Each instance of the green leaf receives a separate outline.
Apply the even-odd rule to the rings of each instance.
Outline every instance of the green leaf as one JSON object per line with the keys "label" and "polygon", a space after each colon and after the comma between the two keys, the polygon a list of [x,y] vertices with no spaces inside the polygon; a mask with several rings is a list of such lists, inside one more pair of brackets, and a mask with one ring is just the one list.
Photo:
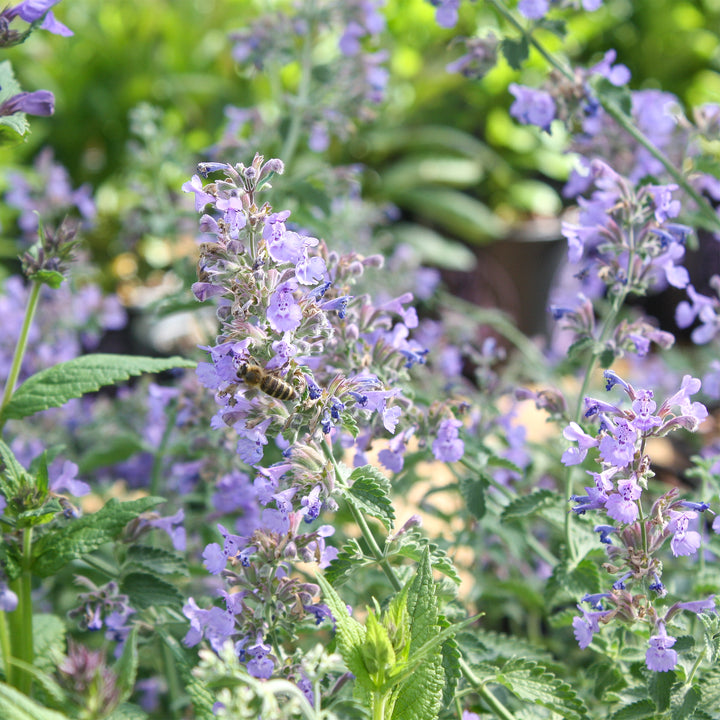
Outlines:
{"label": "green leaf", "polygon": [[669,671],[665,672],[654,672],[649,675],[648,684],[648,696],[654,700],[656,707],[659,712],[664,712],[670,708],[671,690],[673,685],[678,679],[674,671]]}
{"label": "green leaf", "polygon": [[[432,720],[438,716],[445,682],[441,644],[437,644],[422,660],[396,690],[392,716],[392,720]],[[409,587],[406,607],[409,626],[410,642],[406,657],[412,662],[417,659],[417,653],[428,643],[438,636],[441,630],[438,619],[438,609],[429,550],[426,548],[417,572]]]}
{"label": "green leaf", "polygon": [[502,521],[506,521],[510,519],[523,518],[540,512],[545,509],[554,508],[562,501],[560,494],[551,490],[541,489],[533,492],[526,496],[519,497],[504,508],[501,517]]}
{"label": "green leaf", "polygon": [[460,585],[460,578],[451,559],[447,555],[437,544],[431,542],[421,534],[420,530],[414,529],[390,540],[388,544],[387,555],[390,557],[395,555],[412,559],[418,562],[422,560],[425,550],[429,550],[433,568],[447,576],[456,584]]}
{"label": "green leaf", "polygon": [[0,682],[0,707],[2,720],[69,720],[68,716],[52,710],[46,709],[25,695],[9,685]]}
{"label": "green leaf", "polygon": [[501,45],[501,50],[508,63],[512,69],[517,70],[521,68],[522,64],[529,56],[529,46],[526,38],[524,36],[519,39],[514,39],[507,37],[503,38]]}
{"label": "green leaf", "polygon": [[66,625],[62,619],[53,614],[40,613],[33,615],[33,641],[34,663],[38,669],[48,671],[56,669],[59,660],[65,652]]}
{"label": "green leaf", "polygon": [[371,465],[367,465],[353,470],[348,479],[349,487],[344,495],[361,510],[370,515],[379,519],[388,530],[392,529],[395,518],[394,510],[390,496],[390,482],[378,469]]}
{"label": "green leaf", "polygon": [[94,551],[106,542],[113,540],[119,535],[128,523],[142,513],[149,510],[165,500],[158,497],[145,497],[133,501],[121,502],[114,498],[110,499],[98,512],[71,520],[65,526],[46,533],[33,546],[33,559],[32,572],[39,577],[47,577],[54,574],[72,560]]}
{"label": "green leaf", "polygon": [[[450,707],[454,697],[457,682],[461,676],[460,660],[462,656],[457,642],[454,636],[448,639],[441,645],[442,659],[442,664],[445,680],[441,704],[444,707]],[[438,623],[444,629],[451,625],[444,616],[439,616]]]}
{"label": "green leaf", "polygon": [[33,375],[18,388],[1,415],[2,419],[18,419],[29,416],[52,407],[60,407],[69,400],[97,390],[102,386],[115,384],[144,373],[153,373],[179,367],[187,368],[196,366],[195,362],[180,357],[158,358],[113,354],[91,354],[61,363]]}
{"label": "green leaf", "polygon": [[583,703],[571,686],[556,677],[543,666],[533,661],[516,658],[506,663],[496,676],[495,681],[504,686],[520,699],[540,705],[553,711],[566,720],[581,720],[587,717],[587,711]]}
{"label": "green leaf", "polygon": [[612,715],[610,720],[647,720],[655,717],[655,705],[650,699],[644,699],[633,703],[619,710]]}
{"label": "green leaf", "polygon": [[148,716],[146,712],[136,705],[129,703],[123,703],[123,704],[113,710],[113,712],[104,720],[147,720]]}
{"label": "green leaf", "polygon": [[143,569],[155,574],[164,575],[175,574],[188,575],[187,563],[181,555],[156,547],[141,545],[129,546],[123,570],[124,572],[134,567]]}
{"label": "green leaf", "polygon": [[419,262],[442,268],[467,272],[473,269],[477,262],[476,256],[464,245],[440,234],[432,229],[420,225],[408,223],[400,223],[392,225],[392,233],[397,243],[410,245],[414,250]]}
{"label": "green leaf", "polygon": [[358,542],[355,538],[349,538],[338,553],[337,557],[332,560],[328,568],[325,569],[324,576],[331,585],[337,586],[345,582],[350,576],[355,569],[363,565],[367,564],[367,560]]}
{"label": "green leaf", "polygon": [[87,474],[96,469],[113,465],[128,459],[144,448],[140,438],[134,433],[120,433],[104,438],[103,443],[95,443],[93,447],[83,454],[78,463],[79,475]]}
{"label": "green leaf", "polygon": [[29,485],[30,480],[30,476],[16,458],[10,447],[0,440],[0,457],[4,465],[4,469],[0,478],[1,488],[7,500],[16,495],[17,495],[22,487]]}
{"label": "green leaf", "polygon": [[65,279],[65,277],[60,273],[56,271],[44,270],[39,270],[38,272],[32,273],[29,277],[30,279],[41,283],[47,285],[51,288],[56,290],[61,286]]}
{"label": "green leaf", "polygon": [[596,562],[589,558],[585,558],[576,567],[571,567],[567,561],[560,562],[556,565],[546,586],[545,594],[548,601],[558,601],[566,599],[575,601],[586,594],[592,594],[600,591],[601,581],[600,572]]}
{"label": "green leaf", "polygon": [[460,484],[460,490],[469,511],[475,518],[480,519],[484,516],[486,511],[485,496],[485,489],[488,484],[487,480],[482,476],[474,477],[461,477]]}
{"label": "green leaf", "polygon": [[177,587],[151,574],[142,572],[133,572],[124,577],[120,583],[120,587],[123,593],[129,596],[131,606],[140,609],[159,606],[174,606],[181,607],[184,597]]}
{"label": "green leaf", "polygon": [[20,528],[32,527],[50,522],[63,510],[62,506],[57,498],[51,498],[40,507],[36,508],[19,513],[17,517],[17,526]]}
{"label": "green leaf", "polygon": [[134,688],[138,665],[137,640],[138,626],[134,625],[125,642],[122,653],[120,657],[113,668],[117,677],[116,687],[118,692],[118,704],[125,702],[131,694]]}
{"label": "green leaf", "polygon": [[632,98],[628,87],[624,86],[619,87],[614,85],[605,77],[595,74],[590,81],[590,85],[598,97],[603,103],[607,102],[613,105],[618,109],[630,120],[632,120]]}
{"label": "green leaf", "polygon": [[366,628],[349,615],[345,604],[336,592],[323,576],[318,574],[316,579],[321,589],[326,603],[335,619],[337,648],[349,670],[355,675],[356,681],[355,689],[356,697],[361,700],[369,698],[370,692],[374,685],[364,664],[362,650],[366,635]]}
{"label": "green leaf", "polygon": [[[0,117],[0,145],[16,144],[21,141],[23,137],[29,130],[29,124],[25,113],[18,112],[13,114]],[[21,92],[21,87],[16,81],[10,61],[6,60],[0,63],[0,104]]]}
{"label": "green leaf", "polygon": [[697,685],[691,685],[682,697],[673,698],[672,720],[688,720],[694,716],[694,711],[703,699],[701,691]]}

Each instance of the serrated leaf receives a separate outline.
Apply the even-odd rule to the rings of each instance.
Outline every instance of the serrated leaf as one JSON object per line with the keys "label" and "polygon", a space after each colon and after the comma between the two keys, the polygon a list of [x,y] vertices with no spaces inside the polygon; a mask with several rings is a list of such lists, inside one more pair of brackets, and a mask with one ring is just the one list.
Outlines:
{"label": "serrated leaf", "polygon": [[387,552],[388,556],[401,556],[420,562],[426,549],[429,550],[433,568],[450,578],[455,584],[460,585],[460,578],[451,559],[447,555],[437,544],[431,542],[426,538],[422,536],[419,530],[415,529],[389,541],[390,548]]}
{"label": "serrated leaf", "polygon": [[337,586],[345,582],[350,576],[355,569],[365,564],[365,557],[361,547],[355,538],[349,538],[338,553],[337,557],[333,559],[325,570],[324,575],[327,581],[333,586]]}
{"label": "serrated leaf", "polygon": [[57,498],[52,498],[45,503],[41,507],[21,512],[17,516],[17,526],[20,528],[34,527],[38,525],[45,524],[53,520],[58,513],[62,512],[63,508]]}
{"label": "serrated leaf", "polygon": [[556,677],[543,666],[535,662],[517,658],[508,662],[498,673],[495,678],[495,682],[501,684],[522,700],[540,705],[557,713],[566,720],[582,720],[587,717],[587,711],[582,701],[568,684]]}
{"label": "serrated leaf", "polygon": [[349,486],[345,493],[349,501],[354,503],[359,509],[381,521],[387,530],[391,530],[394,524],[395,516],[390,494],[390,484],[388,480],[378,469],[371,465],[367,465],[353,470],[348,479]]}
{"label": "serrated leaf", "polygon": [[60,273],[56,271],[46,270],[40,270],[28,276],[31,280],[39,282],[46,285],[55,290],[59,288],[65,280],[65,277]]}
{"label": "serrated leaf", "polygon": [[467,476],[461,478],[459,486],[468,510],[476,519],[480,519],[484,516],[486,511],[485,494],[485,489],[488,483],[486,479],[482,476],[472,477]]}
{"label": "serrated leaf", "polygon": [[119,383],[139,374],[160,372],[174,368],[185,367],[195,367],[196,363],[181,357],[158,358],[113,354],[91,354],[61,363],[37,373],[26,380],[15,392],[2,414],[2,419],[18,419],[29,416],[52,407],[60,407],[69,400],[97,390],[104,386]]}
{"label": "serrated leaf", "polygon": [[655,716],[655,705],[650,699],[644,699],[633,703],[617,711],[611,716],[611,720],[646,720]]}
{"label": "serrated leaf", "polygon": [[2,720],[69,720],[68,716],[52,710],[43,707],[25,695],[14,688],[4,683],[0,682],[0,708],[2,711]]}
{"label": "serrated leaf", "polygon": [[559,493],[545,489],[541,489],[533,492],[526,496],[519,497],[504,508],[501,515],[501,520],[504,521],[517,518],[523,518],[540,512],[545,509],[556,507],[563,501]]}
{"label": "serrated leaf", "polygon": [[28,482],[29,476],[25,469],[18,461],[10,447],[0,439],[0,457],[4,466],[4,469],[0,477],[3,492],[8,499],[16,495],[23,486]]}
{"label": "serrated leaf", "polygon": [[672,687],[677,679],[675,671],[668,671],[666,672],[654,672],[649,675],[648,682],[648,697],[654,700],[656,708],[659,712],[664,712],[670,707],[671,691]]}
{"label": "serrated leaf", "polygon": [[188,575],[187,563],[182,556],[157,547],[141,545],[133,545],[128,550],[123,570],[134,567],[138,567],[159,575],[175,574]]}
{"label": "serrated leaf", "polygon": [[548,601],[559,601],[563,599],[576,600],[586,594],[599,593],[601,584],[600,570],[594,561],[586,558],[579,563],[575,567],[571,567],[567,561],[560,562],[556,565],[546,586],[545,594]]}
{"label": "serrated leaf", "polygon": [[175,606],[180,607],[184,601],[184,597],[177,587],[160,578],[146,572],[133,572],[124,577],[120,584],[121,591],[129,596],[131,606],[140,609],[161,606]]}
{"label": "serrated leaf", "polygon": [[[688,720],[694,717],[694,712],[703,698],[700,689],[697,685],[691,685],[682,697],[673,697],[672,720]],[[680,689],[684,689],[683,685]]]}
{"label": "serrated leaf", "polygon": [[[20,112],[0,117],[0,145],[15,144],[19,142],[28,131],[30,127],[25,113]],[[0,63],[0,104],[21,92],[21,87],[16,81],[10,61],[6,60]]]}
{"label": "serrated leaf", "polygon": [[34,663],[39,670],[51,670],[57,667],[58,659],[64,654],[65,646],[66,626],[62,619],[52,614],[41,613],[33,615],[33,641]]}
{"label": "serrated leaf", "polygon": [[[392,720],[431,720],[437,717],[445,684],[441,646],[437,645],[432,652],[426,655],[409,677],[402,682],[394,694],[395,698],[393,706]],[[438,621],[438,609],[429,550],[426,548],[416,574],[409,586],[406,605],[408,626],[410,637],[408,656],[410,660],[441,631]]]}
{"label": "serrated leaf", "polygon": [[113,669],[117,677],[116,686],[118,694],[118,704],[125,702],[129,697],[133,690],[138,667],[137,636],[138,630],[136,624],[130,632],[124,644],[122,654],[115,664]]}
{"label": "serrated leaf", "polygon": [[316,579],[322,591],[324,599],[335,619],[337,647],[348,668],[356,677],[356,685],[358,690],[368,692],[373,687],[373,683],[363,662],[362,649],[366,634],[365,627],[349,616],[346,605],[332,587],[321,574],[317,574]]}
{"label": "serrated leaf", "polygon": [[145,497],[133,501],[121,502],[114,498],[110,499],[98,512],[69,521],[66,525],[42,536],[33,546],[33,556],[32,573],[40,577],[47,577],[57,572],[69,562],[95,550],[105,543],[116,538],[128,523],[142,513],[147,511],[165,500],[158,497]]}
{"label": "serrated leaf", "polygon": [[147,720],[148,714],[138,706],[130,703],[123,703],[123,704],[113,710],[113,712],[104,720]]}
{"label": "serrated leaf", "polygon": [[519,39],[515,39],[508,37],[503,38],[501,45],[501,50],[509,65],[515,70],[519,70],[524,62],[529,56],[529,46],[526,38],[524,36]]}
{"label": "serrated leaf", "polygon": [[[443,707],[450,707],[453,700],[457,683],[461,675],[460,659],[462,657],[457,640],[453,637],[448,639],[441,645],[442,659],[442,664],[445,681],[441,703]],[[444,616],[439,616],[438,623],[442,629],[446,628],[451,625]]]}

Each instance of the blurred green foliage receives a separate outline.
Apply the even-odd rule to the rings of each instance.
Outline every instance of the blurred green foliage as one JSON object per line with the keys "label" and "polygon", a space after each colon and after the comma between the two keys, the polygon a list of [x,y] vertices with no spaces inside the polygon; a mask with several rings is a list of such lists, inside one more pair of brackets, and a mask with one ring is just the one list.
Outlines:
{"label": "blurred green foliage", "polygon": [[[164,136],[143,159],[145,176],[160,185],[157,206],[170,201],[205,150],[218,140],[225,122],[224,106],[258,107],[270,118],[279,93],[292,90],[297,80],[297,62],[291,60],[274,80],[257,70],[235,67],[227,34],[270,10],[290,9],[292,3],[245,0],[151,0],[130,4],[123,0],[64,0],[56,14],[76,33],[71,39],[36,31],[27,43],[7,52],[24,90],[50,88],[57,98],[55,117],[33,119],[29,142],[1,152],[4,167],[25,163],[43,146],[52,144],[58,161],[68,168],[75,185],[88,181],[101,190],[101,227],[93,245],[102,263],[128,245],[111,237],[119,230],[123,213],[136,209],[142,192],[129,189],[138,163],[138,147],[131,145],[130,111],[143,102],[162,109],[155,134]],[[552,137],[515,124],[508,116],[510,81],[539,85],[545,73],[543,62],[534,52],[520,73],[501,63],[480,81],[445,72],[445,66],[462,51],[452,40],[457,35],[484,34],[498,23],[487,3],[462,3],[460,25],[453,30],[438,29],[433,20],[434,9],[424,0],[388,0],[387,9],[391,78],[388,99],[371,123],[359,129],[349,142],[334,142],[327,152],[331,163],[361,162],[367,164],[366,191],[377,202],[392,201],[429,229],[470,242],[485,242],[504,237],[508,227],[530,217],[555,215],[562,206],[559,191],[569,166],[558,130]],[[720,0],[607,0],[600,12],[569,15],[574,42],[566,44],[552,35],[543,38],[551,48],[567,53],[576,63],[592,64],[610,47],[633,72],[632,88],[660,87],[693,104],[720,98]],[[145,231],[157,237],[172,232],[168,222]],[[271,147],[257,148],[268,156],[281,152],[282,137]],[[435,198],[433,214],[426,198]],[[152,223],[151,207],[144,215]]]}

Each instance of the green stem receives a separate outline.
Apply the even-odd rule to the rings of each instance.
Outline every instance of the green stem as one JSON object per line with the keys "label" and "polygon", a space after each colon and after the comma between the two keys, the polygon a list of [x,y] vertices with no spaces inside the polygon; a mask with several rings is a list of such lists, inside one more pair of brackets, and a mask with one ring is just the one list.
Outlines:
{"label": "green stem", "polygon": [[290,125],[282,148],[280,157],[285,165],[289,166],[295,154],[310,97],[310,86],[312,74],[312,53],[314,34],[311,28],[304,34],[300,60],[301,73],[295,107],[290,107]]}
{"label": "green stem", "polygon": [[163,435],[159,446],[154,454],[151,472],[150,489],[150,494],[154,496],[158,495],[160,487],[160,478],[162,467],[162,463],[169,440],[175,427],[175,423],[179,409],[179,402],[173,401],[167,416]]}
{"label": "green stem", "polygon": [[691,686],[696,672],[702,662],[704,658],[706,653],[706,649],[704,647],[699,654],[684,684],[685,688]]}
{"label": "green stem", "polygon": [[[357,508],[351,500],[348,500],[348,505],[361,532],[373,555],[396,592],[398,592],[403,588],[388,560],[384,555],[375,538],[373,533],[361,511]],[[327,440],[323,438],[323,446],[325,450],[325,454],[332,463],[335,470],[337,482],[342,484],[344,480],[342,473],[332,452],[332,448]]]}
{"label": "green stem", "polygon": [[[4,389],[1,403],[0,404],[0,415],[12,398],[22,365],[22,363],[27,346],[28,337],[34,316],[38,303],[40,291],[42,285],[40,282],[34,281],[31,287],[22,327],[17,342],[9,374]],[[4,424],[4,420],[0,418],[0,431]]]}
{"label": "green stem", "polygon": [[472,670],[465,660],[461,658],[459,662],[464,676],[474,688],[476,692],[496,716],[502,720],[515,720],[514,715],[496,698],[474,674]]}
{"label": "green stem", "polygon": [[[32,528],[25,528],[23,532],[23,546],[22,569],[21,575],[11,583],[11,589],[18,595],[18,607],[10,616],[10,638],[14,657],[32,666],[34,660],[33,637],[33,612],[31,592],[32,588],[32,575],[30,571],[32,544]],[[29,695],[32,682],[32,674],[19,668],[15,678],[15,687],[22,692]]]}
{"label": "green stem", "polygon": [[164,642],[162,642],[163,650],[163,660],[166,672],[165,675],[167,679],[171,713],[173,718],[180,718],[180,701],[183,694],[179,679],[177,670],[171,648]]}
{"label": "green stem", "polygon": [[13,685],[13,670],[11,662],[12,655],[11,650],[9,633],[7,620],[5,611],[0,611],[0,650],[2,654],[6,682],[10,685]]}

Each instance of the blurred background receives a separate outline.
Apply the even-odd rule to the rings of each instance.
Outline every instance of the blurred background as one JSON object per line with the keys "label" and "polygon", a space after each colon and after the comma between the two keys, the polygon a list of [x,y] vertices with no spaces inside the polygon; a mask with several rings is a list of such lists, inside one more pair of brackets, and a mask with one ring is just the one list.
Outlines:
{"label": "blurred background", "polygon": [[[372,100],[343,121],[343,131],[318,139],[317,113],[338,113],[338,98],[332,97],[337,47],[343,27],[322,14],[327,3],[302,3],[325,23],[323,33],[311,35],[312,81],[330,90],[320,98],[312,91],[302,107],[302,42],[288,30],[292,3],[243,0],[149,0],[129,6],[124,0],[63,0],[55,13],[76,34],[68,39],[40,31],[7,53],[24,90],[47,88],[57,96],[54,118],[34,118],[28,142],[1,150],[0,192],[7,198],[18,185],[18,171],[37,159],[35,172],[21,171],[35,193],[46,193],[53,162],[65,167],[70,188],[84,188],[96,201],[96,214],[87,224],[88,245],[105,291],[116,291],[132,316],[150,308],[168,319],[193,302],[187,291],[193,276],[196,219],[191,198],[180,191],[201,159],[249,163],[255,150],[270,158],[289,151],[287,176],[275,185],[290,198],[295,219],[329,241],[349,243],[364,252],[381,251],[390,257],[400,248],[424,266],[437,267],[449,289],[479,304],[507,309],[527,332],[542,332],[546,321],[545,292],[565,248],[559,237],[559,216],[564,206],[561,190],[573,159],[563,153],[566,139],[558,127],[549,135],[515,123],[508,115],[511,81],[538,87],[547,72],[543,60],[533,53],[521,72],[502,61],[482,78],[470,79],[445,69],[465,51],[455,37],[483,37],[498,21],[483,3],[463,3],[458,27],[447,31],[434,24],[434,8],[423,0],[389,0],[384,10],[387,28],[364,43],[367,52],[388,52],[377,60],[387,71],[379,103]],[[575,41],[567,46],[549,32],[543,39],[550,48],[587,67],[611,47],[632,73],[632,89],[661,88],[692,104],[720,100],[720,0],[607,0],[599,12],[567,15]],[[7,274],[17,271],[20,207],[5,203],[1,207],[0,269]],[[146,344],[175,343],[176,322],[131,330]],[[292,116],[314,106],[306,126],[292,127]],[[337,200],[343,193],[359,201],[350,207]]]}

